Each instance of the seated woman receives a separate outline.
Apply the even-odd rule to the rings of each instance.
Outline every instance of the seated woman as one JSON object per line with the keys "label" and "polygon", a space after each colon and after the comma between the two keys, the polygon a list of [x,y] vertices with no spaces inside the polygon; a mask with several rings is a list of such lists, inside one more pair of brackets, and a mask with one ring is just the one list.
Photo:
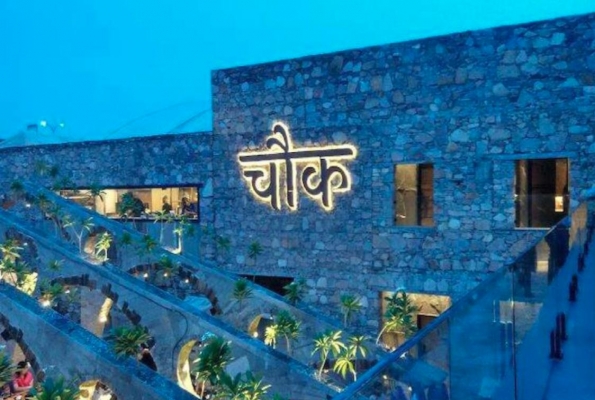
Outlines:
{"label": "seated woman", "polygon": [[22,361],[17,364],[17,370],[14,376],[12,383],[12,389],[14,393],[27,393],[33,388],[34,382],[33,374],[30,370],[30,366],[28,362]]}

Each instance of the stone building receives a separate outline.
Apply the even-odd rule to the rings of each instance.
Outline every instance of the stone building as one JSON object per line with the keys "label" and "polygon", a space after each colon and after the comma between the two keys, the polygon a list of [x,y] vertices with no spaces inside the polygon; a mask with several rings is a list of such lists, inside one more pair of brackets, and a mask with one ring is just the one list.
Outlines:
{"label": "stone building", "polygon": [[[30,177],[38,161],[57,165],[76,187],[89,188],[94,182],[111,189],[198,187],[195,213],[215,236],[230,239],[229,249],[223,249],[205,237],[201,257],[235,273],[257,277],[266,283],[304,279],[307,285],[307,301],[334,315],[342,293],[359,294],[366,310],[359,322],[374,331],[380,323],[382,292],[404,287],[425,302],[444,306],[520,254],[579,203],[585,191],[591,187],[595,158],[595,13],[549,21],[477,31],[217,71],[212,73],[213,131],[194,134],[2,149],[0,153],[4,181]],[[263,252],[250,258],[249,245],[259,242]],[[278,181],[277,190],[269,190],[273,168]]]}

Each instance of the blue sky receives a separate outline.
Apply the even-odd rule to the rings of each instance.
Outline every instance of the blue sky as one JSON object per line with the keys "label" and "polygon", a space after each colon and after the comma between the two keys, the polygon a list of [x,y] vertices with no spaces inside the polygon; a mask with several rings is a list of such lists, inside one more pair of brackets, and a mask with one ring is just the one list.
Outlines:
{"label": "blue sky", "polygon": [[[43,119],[53,122],[64,121],[66,125],[61,135],[74,140],[92,140],[113,137],[117,134],[155,134],[166,127],[134,124],[130,131],[116,129],[141,116],[179,104],[197,113],[210,107],[210,70],[269,61],[468,30],[532,21],[595,11],[595,0],[309,0],[289,1],[237,0],[0,0],[0,137],[8,137],[26,125]],[[207,113],[197,124],[210,130],[211,122]]]}

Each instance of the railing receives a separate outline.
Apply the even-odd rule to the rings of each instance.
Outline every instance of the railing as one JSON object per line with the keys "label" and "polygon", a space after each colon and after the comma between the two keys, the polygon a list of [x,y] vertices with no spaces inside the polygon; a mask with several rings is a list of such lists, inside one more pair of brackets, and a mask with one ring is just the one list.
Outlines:
{"label": "railing", "polygon": [[456,303],[448,310],[392,353],[383,359],[333,399],[388,398],[398,400],[420,399],[437,400],[506,399],[525,400],[542,398],[546,390],[551,366],[556,355],[556,343],[560,344],[561,318],[570,306],[569,292],[574,276],[584,263],[585,252],[591,240],[593,226],[590,218],[595,208],[593,204],[583,204],[573,214],[560,222],[535,246],[522,255],[512,264],[498,271]]}

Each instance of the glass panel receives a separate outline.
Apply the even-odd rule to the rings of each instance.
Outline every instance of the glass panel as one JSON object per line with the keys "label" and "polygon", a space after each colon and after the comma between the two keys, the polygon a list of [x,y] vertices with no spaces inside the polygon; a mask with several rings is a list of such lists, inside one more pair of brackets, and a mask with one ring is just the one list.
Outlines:
{"label": "glass panel", "polygon": [[[523,254],[511,265],[497,271],[393,352],[387,355],[358,380],[334,399],[339,400],[367,398],[463,400],[471,399],[516,400],[531,400],[545,397],[553,373],[550,336],[563,338],[562,315],[570,312],[569,285],[581,271],[579,259],[585,254],[585,243],[593,237],[593,204],[584,204],[574,212],[571,219],[564,219],[533,247]],[[588,287],[592,282],[580,283]],[[586,279],[584,273],[580,279]]]}

